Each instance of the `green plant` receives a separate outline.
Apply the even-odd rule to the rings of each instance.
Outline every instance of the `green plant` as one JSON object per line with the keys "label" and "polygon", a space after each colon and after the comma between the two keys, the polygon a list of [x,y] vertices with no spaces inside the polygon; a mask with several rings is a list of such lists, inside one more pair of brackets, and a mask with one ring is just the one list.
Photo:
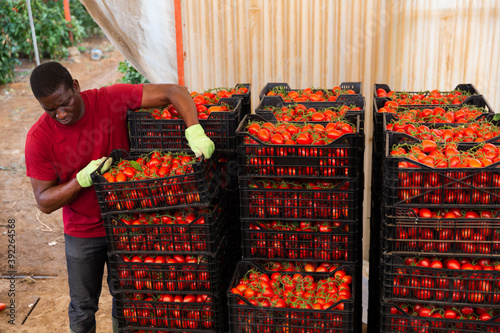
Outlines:
{"label": "green plant", "polygon": [[0,80],[0,84],[4,84],[12,82],[14,79],[14,73],[15,65],[19,63],[18,56],[18,46],[16,40],[14,39],[20,26],[18,11],[18,9],[12,1],[8,0],[0,5]]}
{"label": "green plant", "polygon": [[[70,23],[66,22],[64,15],[63,1],[45,0],[32,0],[31,4],[39,54],[41,58],[61,59],[68,55],[67,48],[81,42],[83,38],[96,32],[98,27],[87,12],[85,8],[79,1],[73,0],[70,5],[72,19]],[[22,0],[0,0],[0,85],[14,81],[14,70],[19,58],[27,58],[33,61],[34,55],[34,49],[26,1]],[[69,37],[71,32],[73,41]]]}
{"label": "green plant", "polygon": [[123,60],[125,61],[119,63],[118,70],[118,72],[126,74],[122,77],[121,82],[124,83],[129,83],[136,84],[145,83],[149,83],[149,81],[132,66],[128,61],[129,60]]}

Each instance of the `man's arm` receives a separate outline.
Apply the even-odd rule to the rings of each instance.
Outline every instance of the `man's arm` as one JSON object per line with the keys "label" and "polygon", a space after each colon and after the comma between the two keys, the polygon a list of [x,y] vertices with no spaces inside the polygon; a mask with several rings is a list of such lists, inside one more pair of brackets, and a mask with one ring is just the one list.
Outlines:
{"label": "man's arm", "polygon": [[74,178],[67,182],[59,185],[57,180],[49,181],[44,181],[32,178],[30,178],[38,208],[44,213],[49,214],[58,209],[66,205],[76,198],[83,187],[78,182],[76,178]]}
{"label": "man's arm", "polygon": [[187,127],[194,125],[199,124],[198,117],[195,104],[186,87],[175,84],[143,84],[143,94],[141,107],[148,108],[162,106],[169,104],[172,104],[178,112],[181,117],[184,121]]}
{"label": "man's arm", "polygon": [[107,157],[103,157],[99,159],[91,161],[88,165],[77,173],[76,177],[65,183],[59,184],[57,180],[45,181],[30,178],[33,190],[37,203],[38,208],[43,212],[48,214],[68,204],[77,197],[82,188],[92,186],[92,180],[90,175],[104,162],[100,172],[103,173],[109,168],[112,162],[112,159]]}

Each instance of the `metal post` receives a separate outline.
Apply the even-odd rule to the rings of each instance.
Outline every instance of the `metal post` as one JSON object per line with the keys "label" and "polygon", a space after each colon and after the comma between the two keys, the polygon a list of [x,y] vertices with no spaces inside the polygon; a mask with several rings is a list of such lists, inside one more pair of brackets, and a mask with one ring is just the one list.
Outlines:
{"label": "metal post", "polygon": [[33,19],[31,7],[31,1],[29,0],[27,0],[27,5],[29,17],[33,43],[35,55],[37,66],[40,65],[40,61],[37,44],[35,29],[33,21]]}

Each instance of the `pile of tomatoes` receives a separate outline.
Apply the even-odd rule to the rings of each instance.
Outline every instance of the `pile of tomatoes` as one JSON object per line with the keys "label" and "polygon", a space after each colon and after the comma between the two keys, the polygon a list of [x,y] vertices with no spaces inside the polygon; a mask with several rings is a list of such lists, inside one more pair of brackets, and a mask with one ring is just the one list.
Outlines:
{"label": "pile of tomatoes", "polygon": [[[135,111],[139,112],[149,112],[154,119],[163,120],[182,119],[173,105],[171,105],[161,108],[144,109],[142,108]],[[198,115],[198,119],[204,120],[209,118],[210,114],[213,112],[229,112],[235,109],[227,103],[221,103],[218,105],[206,105],[202,104],[196,106],[197,113]]]}
{"label": "pile of tomatoes", "polygon": [[429,256],[421,257],[405,257],[402,265],[392,265],[392,296],[398,298],[408,298],[431,301],[496,305],[500,303],[500,263],[487,258],[472,259],[466,258],[458,258],[449,256],[444,258]]}
{"label": "pile of tomatoes", "polygon": [[160,292],[199,291],[205,290],[210,291],[211,281],[215,281],[216,276],[211,276],[211,271],[209,264],[214,262],[207,257],[192,255],[177,255],[120,255],[124,263],[117,265],[118,279],[120,287],[127,289],[132,288],[138,290],[148,290]]}
{"label": "pile of tomatoes", "polygon": [[280,96],[286,102],[320,102],[327,101],[331,102],[336,101],[339,95],[345,95],[356,94],[355,90],[347,89],[349,90],[344,90],[339,87],[335,87],[331,90],[325,89],[315,89],[309,88],[289,91],[282,86],[276,86],[267,92],[266,96]]}
{"label": "pile of tomatoes", "polygon": [[[157,328],[191,330],[208,330],[213,329],[216,325],[214,322],[216,309],[211,297],[207,295],[197,294],[176,295],[170,294],[165,294],[157,295],[141,293],[125,294],[122,308],[123,312],[120,316],[126,321],[128,326],[133,327],[135,326]],[[155,328],[154,332],[158,332]]]}
{"label": "pile of tomatoes", "polygon": [[[234,94],[242,95],[248,93],[248,88],[243,86],[233,88],[215,88],[201,93],[195,92],[191,93],[198,115],[198,119],[206,119],[210,116],[211,112],[227,112],[235,110],[226,103],[219,103],[221,98],[231,98]],[[158,108],[152,108],[150,109],[142,108],[135,110],[138,112],[149,112],[154,119],[181,119],[178,112],[172,104]]]}
{"label": "pile of tomatoes", "polygon": [[[390,157],[402,158],[406,158],[413,161],[418,162],[432,168],[481,168],[489,166],[500,161],[500,147],[490,143],[480,144],[468,150],[459,150],[456,143],[450,142],[443,144],[439,144],[432,140],[422,140],[421,144],[409,144],[397,145],[392,148],[390,152]],[[399,168],[418,168],[419,166],[411,162],[401,161],[398,165]]]}
{"label": "pile of tomatoes", "polygon": [[400,107],[395,101],[387,101],[383,107],[378,109],[378,113],[388,113],[397,114],[398,119],[413,122],[436,123],[467,123],[472,121],[481,115],[489,112],[485,108],[473,106],[451,107],[442,107],[438,106],[433,108],[414,108]]}
{"label": "pile of tomatoes", "polygon": [[442,92],[438,90],[427,91],[419,92],[396,92],[392,90],[388,92],[382,88],[377,88],[376,93],[377,97],[388,97],[390,98],[399,105],[420,104],[460,104],[471,94],[467,92],[459,90],[455,90],[448,92]]}
{"label": "pile of tomatoes", "polygon": [[344,116],[349,111],[361,111],[361,108],[353,105],[344,105],[335,107],[321,108],[307,107],[303,104],[295,104],[281,107],[269,106],[264,107],[263,111],[271,111],[276,117],[277,121],[284,122],[313,121],[333,121],[338,118]]}
{"label": "pile of tomatoes", "polygon": [[[460,307],[456,306],[445,306],[443,307],[431,304],[408,304],[400,303],[396,306],[391,306],[390,311],[392,315],[387,329],[393,332],[448,332],[452,333],[473,332],[498,332],[500,328],[498,319],[493,322],[491,319],[497,316],[499,312],[494,310],[478,307],[464,306]],[[477,323],[478,321],[483,322],[491,321],[491,324]]]}
{"label": "pile of tomatoes", "polygon": [[[352,218],[353,211],[348,208],[351,206],[352,196],[347,189],[349,189],[349,183],[347,182],[336,188],[334,183],[322,181],[310,181],[306,183],[299,180],[278,180],[276,181],[258,179],[249,183],[248,188],[248,195],[249,213],[252,217],[259,218],[267,218],[282,219],[287,218],[302,219],[339,220]],[[340,191],[332,191],[333,187]]]}
{"label": "pile of tomatoes", "polygon": [[191,92],[191,96],[196,106],[202,105],[213,104],[218,104],[221,98],[230,98],[236,95],[244,95],[248,93],[248,88],[244,86],[238,85],[234,88],[226,88],[222,87],[210,89],[203,92],[199,93],[195,91]]}
{"label": "pile of tomatoes", "polygon": [[265,261],[263,264],[264,268],[269,271],[297,272],[311,272],[322,273],[333,272],[337,270],[341,265],[329,262],[313,261],[275,261]]}
{"label": "pile of tomatoes", "polygon": [[325,125],[319,124],[306,124],[280,123],[274,124],[270,122],[260,121],[250,121],[246,126],[246,130],[251,137],[245,137],[245,144],[259,144],[255,139],[256,138],[263,143],[275,145],[328,145],[345,134],[356,133],[355,126],[344,120],[338,120]]}
{"label": "pile of tomatoes", "polygon": [[344,310],[345,302],[341,301],[352,299],[351,290],[352,276],[341,270],[336,271],[332,277],[320,279],[298,273],[292,275],[280,272],[276,272],[270,275],[251,269],[239,280],[238,284],[231,289],[231,293],[238,295],[246,300],[239,299],[237,304],[246,305],[245,300],[254,306],[284,308],[326,310]]}
{"label": "pile of tomatoes", "polygon": [[161,152],[156,151],[133,160],[123,159],[114,163],[111,167],[108,172],[104,173],[103,177],[110,183],[142,180],[182,175],[193,171],[192,166],[196,161],[195,156],[184,153]]}
{"label": "pile of tomatoes", "polygon": [[388,131],[392,131],[409,135],[421,140],[429,140],[437,142],[483,142],[494,138],[500,135],[500,128],[492,123],[487,121],[482,121],[472,122],[456,127],[438,127],[432,128],[420,123],[415,123],[404,120],[396,120],[388,124],[386,128]]}

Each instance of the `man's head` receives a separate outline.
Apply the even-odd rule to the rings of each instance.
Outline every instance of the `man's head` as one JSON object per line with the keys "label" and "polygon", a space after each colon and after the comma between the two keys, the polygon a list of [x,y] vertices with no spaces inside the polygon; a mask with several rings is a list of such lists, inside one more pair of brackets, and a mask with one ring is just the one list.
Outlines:
{"label": "man's head", "polygon": [[68,70],[58,62],[50,62],[39,65],[32,72],[30,79],[31,88],[34,95],[37,99],[42,107],[51,118],[64,125],[70,125],[81,119],[84,113],[84,105],[80,94],[80,87],[78,81],[73,79]]}
{"label": "man's head", "polygon": [[67,69],[58,62],[47,62],[36,67],[33,71],[30,78],[30,83],[33,94],[38,99],[52,95],[62,84],[67,89],[71,89],[73,85],[73,78]]}

